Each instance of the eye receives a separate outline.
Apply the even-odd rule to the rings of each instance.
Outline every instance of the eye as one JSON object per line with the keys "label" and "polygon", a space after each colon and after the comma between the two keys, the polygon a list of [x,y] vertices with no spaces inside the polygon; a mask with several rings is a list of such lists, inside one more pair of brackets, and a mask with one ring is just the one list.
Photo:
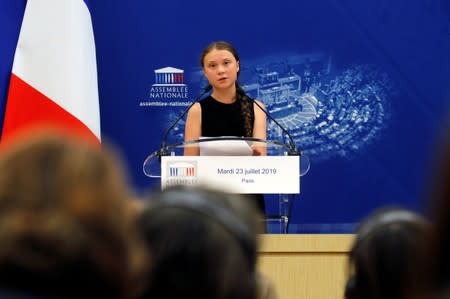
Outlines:
{"label": "eye", "polygon": [[216,67],[216,66],[217,65],[212,63],[207,66],[212,69]]}

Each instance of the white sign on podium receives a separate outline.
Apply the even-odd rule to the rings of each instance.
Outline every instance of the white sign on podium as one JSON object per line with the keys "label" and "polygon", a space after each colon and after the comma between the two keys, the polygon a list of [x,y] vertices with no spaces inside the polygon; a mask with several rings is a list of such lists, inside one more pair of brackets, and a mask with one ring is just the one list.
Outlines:
{"label": "white sign on podium", "polygon": [[291,194],[296,194],[300,193],[300,167],[299,156],[161,156],[161,177],[162,189],[172,185],[208,185],[238,193]]}

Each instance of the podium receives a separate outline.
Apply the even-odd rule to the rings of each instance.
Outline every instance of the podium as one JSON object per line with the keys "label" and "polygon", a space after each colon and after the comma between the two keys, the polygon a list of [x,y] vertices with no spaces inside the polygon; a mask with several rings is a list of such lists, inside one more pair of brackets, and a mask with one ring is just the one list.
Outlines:
{"label": "podium", "polygon": [[[291,146],[275,141],[271,141],[248,137],[214,137],[162,146],[159,150],[152,153],[146,158],[143,164],[144,174],[148,177],[161,180],[162,189],[172,185],[204,185],[213,187],[233,193],[246,194],[274,194],[278,197],[279,205],[279,214],[266,217],[267,224],[272,223],[278,223],[280,232],[287,233],[288,231],[292,206],[300,191],[300,177],[306,174],[310,166],[308,158],[299,154],[292,154]],[[252,156],[252,149],[258,149],[268,152],[263,156]],[[185,152],[193,151],[202,154],[197,156],[184,155]]]}

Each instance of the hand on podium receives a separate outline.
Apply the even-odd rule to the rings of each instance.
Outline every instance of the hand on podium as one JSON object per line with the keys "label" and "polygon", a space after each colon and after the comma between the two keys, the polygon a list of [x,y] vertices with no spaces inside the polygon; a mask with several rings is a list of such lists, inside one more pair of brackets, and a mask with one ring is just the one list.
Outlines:
{"label": "hand on podium", "polygon": [[251,147],[252,151],[252,155],[255,156],[261,156],[262,154],[262,152],[260,148],[258,147],[253,146]]}

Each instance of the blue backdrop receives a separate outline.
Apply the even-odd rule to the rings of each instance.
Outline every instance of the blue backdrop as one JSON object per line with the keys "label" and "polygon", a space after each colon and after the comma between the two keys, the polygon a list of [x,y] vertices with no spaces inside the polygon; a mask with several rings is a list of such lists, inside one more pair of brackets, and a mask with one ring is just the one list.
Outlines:
{"label": "blue backdrop", "polygon": [[[293,223],[301,224],[292,228],[298,231],[344,231],[376,207],[388,204],[396,204],[420,210],[430,170],[430,163],[439,133],[449,108],[450,54],[450,6],[447,1],[415,0],[389,0],[243,1],[195,1],[91,0],[90,4],[96,40],[103,140],[116,144],[122,152],[134,185],[140,193],[157,184],[142,173],[142,163],[147,155],[158,148],[164,131],[176,117],[199,93],[205,83],[199,65],[200,51],[213,40],[228,40],[240,51],[242,71],[240,81],[248,92],[262,100],[274,116],[292,132],[297,143],[311,159],[311,170],[301,181],[302,193],[293,210]],[[0,0],[0,113],[3,113],[14,52],[26,1]],[[154,88],[158,78],[168,68],[181,74],[185,89],[165,93]],[[269,138],[283,138],[273,124],[269,123]],[[182,121],[170,138],[179,138],[183,128]],[[269,211],[277,207],[276,201],[268,200]]]}

